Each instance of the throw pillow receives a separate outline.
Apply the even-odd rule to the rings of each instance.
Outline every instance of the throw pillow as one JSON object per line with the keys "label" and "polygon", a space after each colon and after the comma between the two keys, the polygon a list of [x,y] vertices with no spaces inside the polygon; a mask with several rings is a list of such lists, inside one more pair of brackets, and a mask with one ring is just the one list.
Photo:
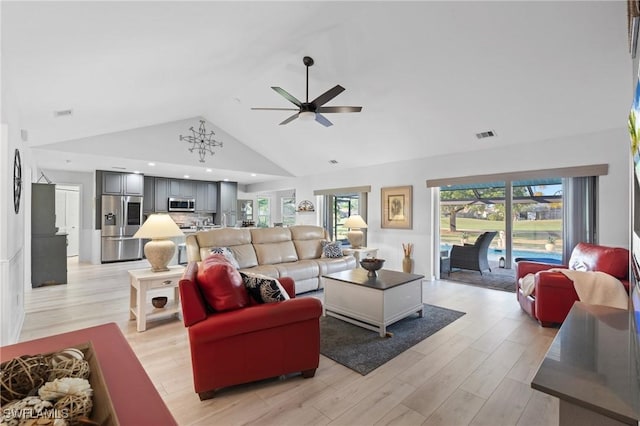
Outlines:
{"label": "throw pillow", "polygon": [[198,272],[197,277],[198,282],[203,295],[208,304],[216,311],[226,311],[243,308],[249,304],[249,297],[244,285],[243,280],[236,268],[222,255],[211,255],[202,262],[201,268]]}
{"label": "throw pillow", "polygon": [[343,257],[342,249],[340,242],[321,241],[322,251],[322,257],[329,258],[339,258]]}
{"label": "throw pillow", "polygon": [[210,253],[212,254],[216,254],[223,255],[236,269],[240,268],[239,264],[234,255],[232,251],[227,247],[214,247],[210,249]]}
{"label": "throw pillow", "polygon": [[270,303],[282,301],[290,299],[290,297],[277,279],[263,275],[251,273],[240,272],[245,286],[248,292],[257,303]]}

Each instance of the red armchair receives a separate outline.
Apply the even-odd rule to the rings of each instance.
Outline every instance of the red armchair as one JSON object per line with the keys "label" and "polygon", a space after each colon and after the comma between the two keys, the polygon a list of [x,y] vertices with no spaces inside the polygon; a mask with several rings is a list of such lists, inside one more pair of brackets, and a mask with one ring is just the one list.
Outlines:
{"label": "red armchair", "polygon": [[184,324],[188,330],[195,390],[202,400],[213,397],[215,389],[301,371],[304,378],[313,377],[319,362],[319,318],[322,312],[321,301],[312,297],[295,299],[295,282],[290,278],[278,279],[291,299],[274,303],[257,304],[253,302],[242,308],[214,312],[206,301],[198,279],[198,263],[190,262],[179,284]]}
{"label": "red armchair", "polygon": [[[629,251],[623,248],[603,246],[585,243],[580,243],[573,249],[569,265],[548,264],[526,261],[516,262],[516,296],[523,310],[527,312],[543,326],[547,327],[562,323],[566,317],[574,302],[579,300],[572,281],[560,272],[552,272],[547,270],[554,268],[604,272],[617,278],[622,282],[628,293],[629,289],[628,273],[629,269]],[[535,289],[532,295],[525,296],[520,286],[520,279],[531,273],[535,275]]]}

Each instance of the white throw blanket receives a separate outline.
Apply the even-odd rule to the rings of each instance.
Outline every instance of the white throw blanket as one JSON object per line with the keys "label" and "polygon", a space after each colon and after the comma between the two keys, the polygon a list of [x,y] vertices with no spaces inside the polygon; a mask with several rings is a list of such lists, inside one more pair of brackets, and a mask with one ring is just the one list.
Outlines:
{"label": "white throw blanket", "polygon": [[[608,274],[597,271],[580,271],[557,268],[548,270],[554,272],[561,272],[571,280],[578,295],[580,301],[590,304],[608,306],[621,309],[628,309],[628,296],[622,283],[614,277]],[[520,280],[520,286],[525,296],[532,294],[535,287],[535,278],[533,274],[528,274]]]}

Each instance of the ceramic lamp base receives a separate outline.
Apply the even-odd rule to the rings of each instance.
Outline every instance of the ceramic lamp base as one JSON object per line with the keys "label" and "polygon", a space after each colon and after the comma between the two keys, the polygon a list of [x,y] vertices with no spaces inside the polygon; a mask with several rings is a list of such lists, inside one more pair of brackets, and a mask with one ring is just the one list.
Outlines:
{"label": "ceramic lamp base", "polygon": [[350,243],[352,248],[356,249],[357,248],[361,248],[363,243],[364,237],[364,233],[360,230],[351,230],[347,232],[347,238]]}
{"label": "ceramic lamp base", "polygon": [[176,245],[173,241],[166,239],[160,240],[152,240],[146,243],[144,247],[144,252],[153,272],[160,272],[170,270],[167,266],[169,262],[172,258],[175,252]]}

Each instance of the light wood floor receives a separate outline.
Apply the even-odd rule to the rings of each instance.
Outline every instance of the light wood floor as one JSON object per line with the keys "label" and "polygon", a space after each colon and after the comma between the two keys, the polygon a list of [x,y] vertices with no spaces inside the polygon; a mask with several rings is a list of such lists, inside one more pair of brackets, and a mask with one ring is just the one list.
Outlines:
{"label": "light wood floor", "polygon": [[222,390],[214,399],[201,402],[193,390],[189,348],[183,323],[175,319],[150,322],[146,332],[136,333],[135,321],[128,321],[129,285],[127,270],[148,267],[146,261],[101,265],[78,264],[74,259],[69,261],[68,285],[44,287],[26,291],[26,318],[21,337],[22,341],[108,322],[118,324],[177,421],[180,425],[306,425],[310,424],[351,425],[558,425],[558,400],[531,389],[530,382],[557,330],[543,328],[521,311],[514,294],[444,281],[424,282],[424,302],[466,312],[464,316],[368,375],[363,376],[322,356],[316,376],[310,380],[297,376],[269,380]]}

